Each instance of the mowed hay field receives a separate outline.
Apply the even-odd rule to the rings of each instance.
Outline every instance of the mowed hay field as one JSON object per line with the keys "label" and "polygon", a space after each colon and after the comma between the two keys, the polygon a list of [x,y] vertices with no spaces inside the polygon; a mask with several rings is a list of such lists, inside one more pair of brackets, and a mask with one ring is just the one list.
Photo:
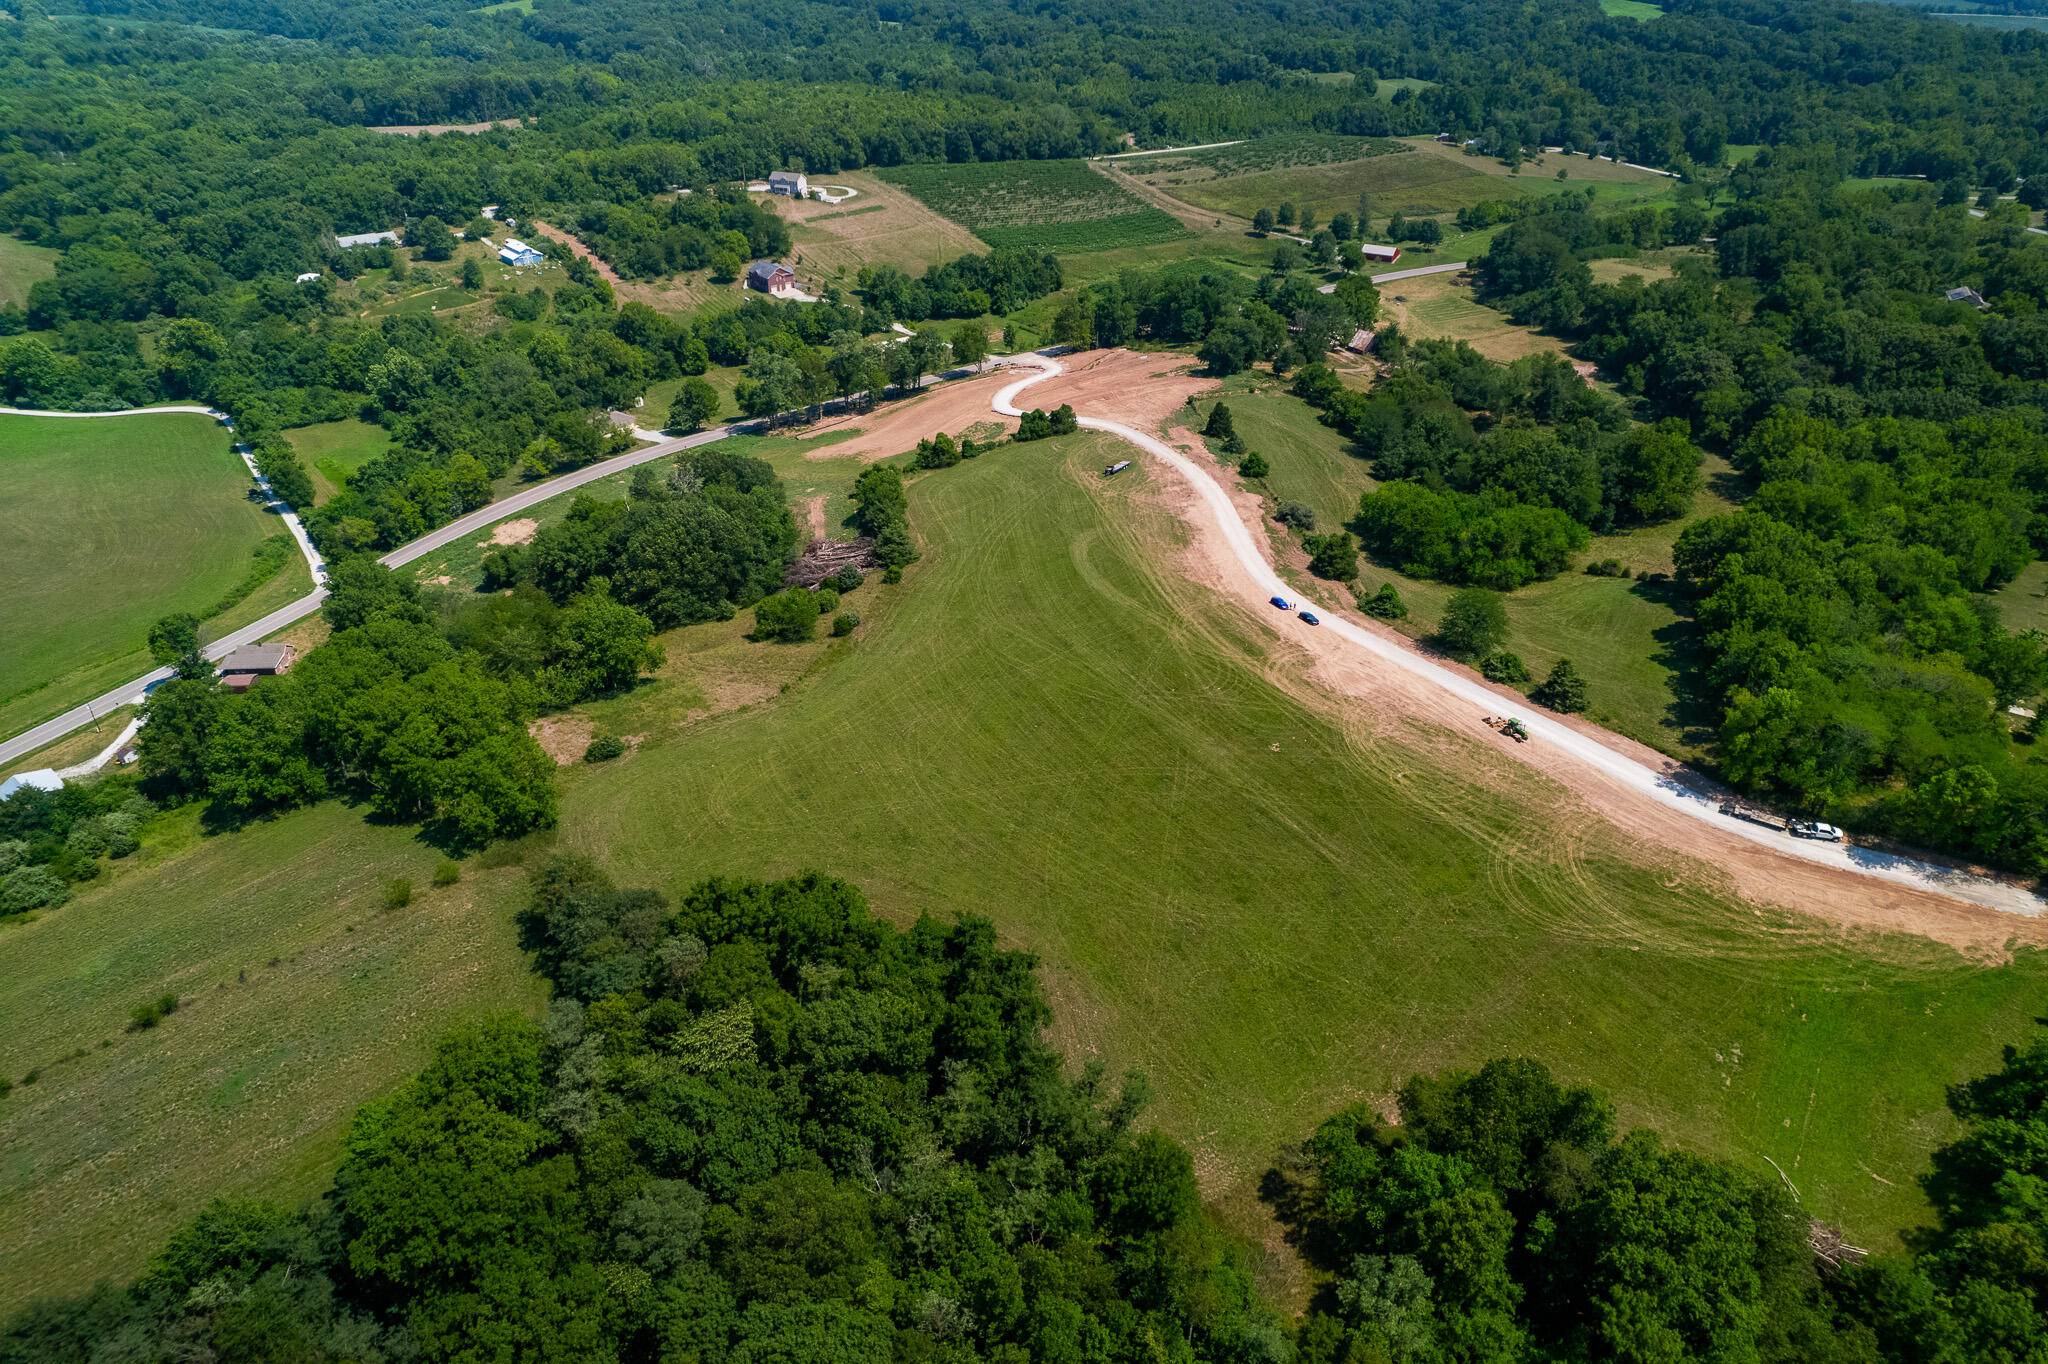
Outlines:
{"label": "mowed hay field", "polygon": [[[225,431],[203,414],[155,414],[112,418],[0,417],[0,641],[0,734],[10,734],[149,669],[146,638],[150,623],[167,612],[188,611],[204,616],[247,576],[257,544],[285,530],[280,521],[246,498],[250,480]],[[311,584],[296,549],[268,585],[235,608],[245,613],[259,598],[274,607]]]}
{"label": "mowed hay field", "polygon": [[1379,286],[1383,317],[1398,324],[1402,333],[1412,339],[1443,339],[1466,342],[1489,359],[1505,363],[1536,353],[1565,354],[1565,341],[1514,323],[1506,315],[1477,301],[1462,272],[1408,278]]}
{"label": "mowed hay field", "polygon": [[[228,835],[202,839],[191,811],[151,838],[137,865],[118,864],[110,884],[88,888],[59,910],[0,931],[9,966],[0,976],[0,1067],[15,1084],[0,1112],[0,1315],[33,1294],[81,1290],[99,1278],[131,1276],[177,1225],[215,1196],[313,1197],[326,1185],[352,1112],[424,1060],[434,1039],[455,1017],[492,1007],[539,1008],[543,993],[518,953],[512,916],[524,883],[517,870],[470,871],[455,888],[428,887],[437,855],[401,827],[373,825],[337,802]],[[181,1009],[153,1031],[125,1032],[131,1009],[169,990],[181,995]],[[415,901],[401,911],[381,909],[382,884],[395,875],[412,879]]]}
{"label": "mowed hay field", "polygon": [[[2026,1034],[2044,982],[2037,956],[1994,967],[1912,940],[1845,941],[1798,918],[1717,899],[1710,869],[1669,867],[1476,739],[1380,727],[1298,685],[1301,662],[1251,618],[1179,576],[1181,534],[1145,464],[1107,483],[1098,470],[1127,447],[1084,435],[1002,449],[911,482],[911,512],[925,555],[900,586],[865,585],[846,601],[866,621],[851,638],[788,648],[746,643],[743,620],[672,633],[661,680],[558,722],[635,737],[621,760],[564,767],[561,829],[489,860],[587,852],[630,884],[676,889],[708,874],[777,875],[811,866],[849,877],[890,917],[977,912],[1041,957],[1068,1054],[1149,1072],[1159,1097],[1151,1117],[1194,1146],[1204,1187],[1251,1235],[1266,1233],[1253,1190],[1277,1151],[1342,1102],[1383,1098],[1409,1073],[1521,1052],[1611,1091],[1625,1113],[1690,1147],[1783,1164],[1813,1210],[1877,1245],[1923,1214],[1914,1178],[1947,1130],[1941,1086],[1995,1064],[1999,1044]],[[388,915],[373,906],[385,877],[423,879],[432,857],[402,829],[373,828],[332,803],[218,839],[177,841],[11,940],[16,969],[0,975],[0,1066],[47,1072],[0,1109],[0,1304],[133,1269],[166,1232],[218,1191],[309,1194],[330,1169],[348,1109],[406,1074],[433,1029],[485,1002],[535,1007],[506,923],[521,893],[510,869],[479,870]],[[151,1034],[120,1033],[127,1009],[169,987],[192,1001]]]}
{"label": "mowed hay field", "polygon": [[840,204],[771,198],[778,212],[791,224],[794,264],[806,284],[836,282],[849,289],[863,264],[895,264],[913,275],[963,255],[986,251],[988,247],[963,227],[938,214],[905,190],[868,174],[850,173],[833,176],[828,183],[857,189],[857,197]]}

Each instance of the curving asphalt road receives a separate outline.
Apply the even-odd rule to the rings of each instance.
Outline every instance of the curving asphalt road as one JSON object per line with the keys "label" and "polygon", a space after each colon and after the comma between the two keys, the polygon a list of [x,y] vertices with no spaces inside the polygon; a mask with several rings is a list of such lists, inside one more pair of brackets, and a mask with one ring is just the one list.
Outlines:
{"label": "curving asphalt road", "polygon": [[[1792,856],[2001,911],[2033,916],[2048,912],[2048,901],[2023,886],[1939,864],[1848,844],[1827,844],[1803,840],[1719,813],[1719,798],[1693,788],[1537,711],[1521,716],[1533,739],[1554,746],[1635,792],[1726,832]],[[1194,490],[1224,536],[1243,573],[1259,595],[1290,595],[1294,592],[1266,558],[1223,486],[1200,464],[1154,436],[1121,423],[1078,415],[1079,426],[1117,436],[1174,468]],[[1504,698],[1475,680],[1331,612],[1314,628],[1290,615],[1274,622],[1284,629],[1322,629],[1472,705],[1475,720],[1501,711]],[[1045,356],[1009,356],[1008,363],[1033,366],[1038,372],[1003,387],[991,401],[997,414],[1021,416],[1017,394],[1064,371],[1058,360]]]}

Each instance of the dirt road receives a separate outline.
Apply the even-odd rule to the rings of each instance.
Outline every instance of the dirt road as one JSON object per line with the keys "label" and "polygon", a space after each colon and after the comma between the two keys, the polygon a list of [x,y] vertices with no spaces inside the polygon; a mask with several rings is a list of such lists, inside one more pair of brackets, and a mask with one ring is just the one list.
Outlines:
{"label": "dirt road", "polygon": [[[1261,510],[1250,496],[1233,497],[1207,465],[1136,425],[1083,413],[1079,425],[1118,436],[1172,468],[1195,494],[1187,515],[1220,587],[1264,617],[1275,630],[1314,658],[1316,680],[1460,734],[1482,735],[1481,718],[1511,710],[1525,721],[1534,742],[1497,749],[1535,767],[1640,841],[1652,861],[1697,860],[1697,874],[1725,882],[1751,902],[1780,906],[1856,928],[1913,932],[1977,953],[2000,954],[2014,942],[2048,943],[2048,903],[2027,887],[1935,863],[1857,847],[1809,842],[1722,815],[1716,797],[1683,780],[1676,764],[1604,732],[1554,717],[1464,671],[1425,655],[1405,639],[1328,610],[1317,628],[1265,604],[1270,595],[1294,596],[1265,553]],[[1016,416],[1022,400],[1041,407],[1056,397],[1066,368],[1058,359],[1022,356],[1015,361],[1039,371],[1007,383],[994,399],[995,411]],[[1133,368],[1132,363],[1096,356],[1079,359],[1076,373]],[[1175,402],[1171,387],[1152,406]],[[1145,410],[1127,395],[1127,410]],[[1155,366],[1168,357],[1139,357]]]}

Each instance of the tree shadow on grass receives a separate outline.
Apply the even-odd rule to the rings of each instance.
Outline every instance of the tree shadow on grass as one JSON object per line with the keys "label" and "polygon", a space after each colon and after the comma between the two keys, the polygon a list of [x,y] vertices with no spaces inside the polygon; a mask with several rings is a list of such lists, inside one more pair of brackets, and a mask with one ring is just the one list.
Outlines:
{"label": "tree shadow on grass", "polygon": [[1679,731],[1682,742],[1701,749],[1713,743],[1718,733],[1718,714],[1705,678],[1707,656],[1701,630],[1692,614],[1691,597],[1669,576],[1661,574],[1634,582],[1631,594],[1670,610],[1677,618],[1652,632],[1658,647],[1650,659],[1669,674],[1673,700],[1665,709],[1665,720]]}

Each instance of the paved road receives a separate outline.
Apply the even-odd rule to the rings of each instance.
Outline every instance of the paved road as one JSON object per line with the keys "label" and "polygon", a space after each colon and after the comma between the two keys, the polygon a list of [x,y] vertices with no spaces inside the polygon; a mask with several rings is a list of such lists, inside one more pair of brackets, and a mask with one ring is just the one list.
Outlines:
{"label": "paved road", "polygon": [[[1788,855],[2002,911],[2034,916],[2048,911],[2048,901],[2023,886],[1938,864],[1855,846],[1809,842],[1719,813],[1719,800],[1537,711],[1521,716],[1534,740],[1550,744],[1635,792],[1728,833]],[[1120,423],[1080,415],[1078,425],[1116,435],[1176,469],[1194,489],[1223,534],[1239,566],[1259,596],[1295,593],[1266,559],[1227,492],[1204,467],[1156,437]],[[1503,697],[1474,679],[1442,665],[1412,649],[1329,612],[1317,628],[1289,617],[1282,628],[1325,631],[1418,677],[1442,691],[1472,704],[1474,719],[1501,712]],[[1057,359],[1030,355],[1011,358],[1013,363],[1033,366],[1037,371],[1002,388],[991,401],[995,412],[1019,416],[1018,393],[1063,371]]]}
{"label": "paved road", "polygon": [[68,418],[120,417],[161,413],[189,413],[205,415],[226,422],[225,414],[203,405],[165,405],[144,408],[82,412],[0,407],[0,415],[17,415]]}
{"label": "paved road", "polygon": [[[1464,270],[1470,263],[1466,261],[1458,261],[1404,269],[1370,276],[1371,281],[1376,285],[1409,279]],[[1318,292],[1322,294],[1333,294],[1337,284],[1333,282],[1319,287]]]}

